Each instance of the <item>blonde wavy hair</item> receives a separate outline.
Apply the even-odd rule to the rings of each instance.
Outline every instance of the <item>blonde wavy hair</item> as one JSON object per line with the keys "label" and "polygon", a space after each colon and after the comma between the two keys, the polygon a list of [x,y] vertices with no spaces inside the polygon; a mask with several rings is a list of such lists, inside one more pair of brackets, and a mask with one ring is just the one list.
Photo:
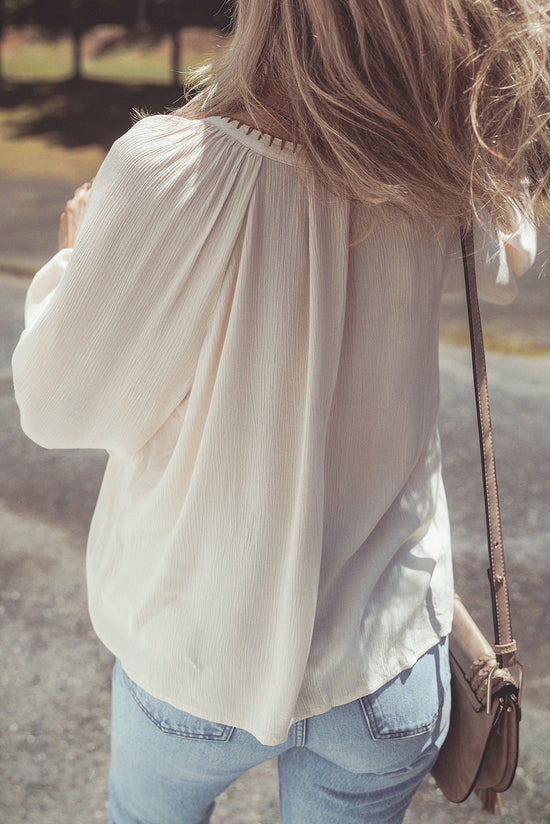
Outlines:
{"label": "blonde wavy hair", "polygon": [[200,69],[190,80],[194,97],[179,112],[190,118],[247,112],[253,123],[266,114],[267,103],[275,101],[292,128],[312,169],[337,193],[375,205],[398,207],[428,220],[465,219],[473,211],[484,211],[499,230],[511,229],[512,201],[525,203],[525,178],[532,180],[527,200],[532,204],[541,194],[550,174],[550,11],[541,0],[236,0],[233,42],[217,61]]}

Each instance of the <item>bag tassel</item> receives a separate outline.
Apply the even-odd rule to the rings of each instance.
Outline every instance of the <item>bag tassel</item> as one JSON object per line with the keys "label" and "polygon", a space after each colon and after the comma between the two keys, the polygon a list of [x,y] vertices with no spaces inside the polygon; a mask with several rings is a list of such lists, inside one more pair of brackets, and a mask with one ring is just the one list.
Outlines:
{"label": "bag tassel", "polygon": [[480,799],[482,804],[482,810],[493,814],[497,813],[496,812],[497,805],[501,816],[504,815],[504,808],[501,793],[496,792],[492,789],[478,789],[474,791]]}

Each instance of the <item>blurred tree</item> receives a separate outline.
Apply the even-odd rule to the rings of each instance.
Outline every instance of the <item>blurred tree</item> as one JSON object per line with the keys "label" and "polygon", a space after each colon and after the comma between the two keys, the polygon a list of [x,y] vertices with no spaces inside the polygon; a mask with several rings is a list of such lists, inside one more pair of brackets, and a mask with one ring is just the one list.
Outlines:
{"label": "blurred tree", "polygon": [[181,47],[181,31],[183,27],[193,25],[225,28],[229,25],[231,3],[223,0],[143,0],[147,8],[147,19],[151,28],[168,34],[171,40],[171,71],[174,82],[178,86],[182,60]]}
{"label": "blurred tree", "polygon": [[27,8],[32,2],[32,0],[0,0],[0,84],[2,84],[4,79],[2,56],[2,47],[5,31],[8,25],[13,21],[16,16],[24,14]]}
{"label": "blurred tree", "polygon": [[171,66],[175,79],[180,69],[181,59],[180,30],[186,25],[201,25],[222,28],[228,26],[230,0],[131,0],[32,0],[0,0],[0,41],[6,25],[17,26],[34,25],[51,34],[71,33],[73,48],[72,70],[74,78],[80,78],[82,69],[82,38],[90,28],[104,23],[120,24],[139,33],[146,31],[170,35],[172,43]]}
{"label": "blurred tree", "polygon": [[4,0],[5,8],[5,25],[18,26],[37,26],[51,35],[60,34],[70,31],[72,39],[73,47],[72,65],[73,75],[76,79],[81,76],[82,51],[81,46],[83,35],[88,29],[102,22],[115,22],[119,6],[122,10],[127,5],[121,0]]}
{"label": "blurred tree", "polygon": [[146,13],[147,4],[147,0],[136,0],[137,4],[136,27],[137,31],[145,31],[148,29]]}

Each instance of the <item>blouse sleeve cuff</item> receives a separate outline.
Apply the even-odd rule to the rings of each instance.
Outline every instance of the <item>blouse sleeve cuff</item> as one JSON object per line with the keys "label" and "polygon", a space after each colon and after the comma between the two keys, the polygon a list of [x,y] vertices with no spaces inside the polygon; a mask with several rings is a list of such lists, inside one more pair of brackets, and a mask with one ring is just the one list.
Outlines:
{"label": "blouse sleeve cuff", "polygon": [[35,275],[26,294],[24,315],[25,321],[25,329],[31,328],[37,321],[47,306],[66,269],[72,253],[72,249],[67,248],[61,250],[50,259]]}
{"label": "blouse sleeve cuff", "polygon": [[525,219],[520,223],[517,231],[514,234],[502,236],[510,269],[516,277],[522,276],[526,272],[532,267],[535,261],[537,250],[537,232],[534,224],[531,220]]}

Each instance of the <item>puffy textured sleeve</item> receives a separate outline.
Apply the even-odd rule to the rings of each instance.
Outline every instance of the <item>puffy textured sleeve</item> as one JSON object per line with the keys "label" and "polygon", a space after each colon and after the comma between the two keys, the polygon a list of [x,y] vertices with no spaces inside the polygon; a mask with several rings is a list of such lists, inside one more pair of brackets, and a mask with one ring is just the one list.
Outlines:
{"label": "puffy textured sleeve", "polygon": [[[204,130],[200,123],[159,116],[143,119],[114,144],[96,178],[73,249],[60,251],[35,277],[29,289],[25,309],[25,327],[12,359],[15,394],[20,410],[22,428],[31,439],[47,448],[103,448],[114,454],[133,454],[142,447],[189,392],[202,344],[221,286],[226,260],[201,258],[201,250],[218,217],[222,224],[229,194],[235,186],[235,164],[219,153],[217,162],[204,157]],[[235,213],[242,212],[238,191],[231,204]]]}
{"label": "puffy textured sleeve", "polygon": [[[517,293],[516,278],[520,277],[534,265],[537,249],[537,233],[534,220],[522,214],[518,208],[516,212],[517,226],[515,231],[508,235],[495,231],[489,231],[479,225],[474,225],[474,241],[477,283],[480,298],[496,304],[507,304],[513,301]],[[451,241],[451,249],[447,259],[445,292],[463,291],[464,285],[461,250],[458,232],[454,232]]]}

